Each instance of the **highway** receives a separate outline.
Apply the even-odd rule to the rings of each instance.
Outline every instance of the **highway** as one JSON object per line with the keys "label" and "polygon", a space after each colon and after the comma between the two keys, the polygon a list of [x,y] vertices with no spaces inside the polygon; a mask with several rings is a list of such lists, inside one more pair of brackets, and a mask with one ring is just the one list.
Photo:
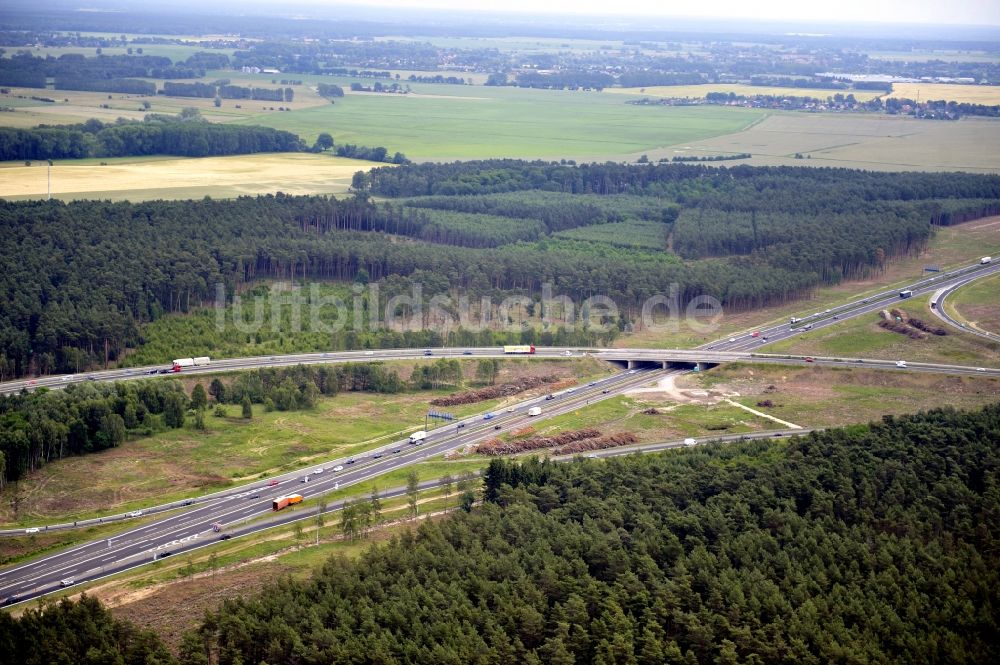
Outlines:
{"label": "highway", "polygon": [[996,341],[1000,341],[1000,335],[987,331],[980,330],[966,325],[950,316],[944,309],[944,302],[946,298],[959,288],[973,281],[973,278],[965,281],[947,286],[938,290],[932,298],[932,313],[947,324],[953,327],[988,340]]}
{"label": "highway", "polygon": [[[905,299],[899,298],[899,292],[910,289],[915,297],[943,290],[949,292],[973,281],[1000,271],[1000,261],[987,264],[973,264],[944,273],[933,275],[901,288],[880,292],[830,309],[804,316],[795,325],[787,322],[737,334],[731,337],[717,340],[697,348],[709,351],[751,351],[806,331],[807,325],[816,330],[847,320],[905,304]],[[953,321],[956,328],[970,330]],[[755,332],[759,333],[758,337],[752,336]]]}
{"label": "highway", "polygon": [[[0,572],[0,596],[9,602],[21,602],[59,589],[62,579],[78,584],[216,542],[222,536],[212,530],[212,524],[235,525],[240,536],[299,519],[301,508],[290,508],[278,513],[276,519],[259,519],[274,515],[270,504],[275,497],[300,493],[306,500],[352,485],[367,484],[382,475],[422,460],[490,438],[502,432],[525,426],[538,420],[572,412],[598,400],[608,398],[667,375],[685,371],[648,368],[621,372],[578,388],[570,388],[553,394],[552,400],[541,395],[494,413],[488,420],[481,414],[429,431],[423,445],[412,445],[403,439],[350,458],[335,459],[289,474],[262,480],[201,499],[186,510],[128,530],[113,537],[74,547]],[[533,405],[543,408],[540,416],[528,417],[527,412]],[[332,470],[338,465],[345,467],[340,473]]]}
{"label": "highway", "polygon": [[[221,537],[211,529],[214,522],[228,525],[224,533],[241,536],[314,515],[316,502],[274,513],[270,502],[279,495],[297,493],[310,500],[340,488],[369,483],[383,474],[538,420],[570,412],[672,373],[682,373],[687,369],[659,367],[665,363],[746,361],[776,363],[811,363],[835,366],[863,366],[888,370],[1000,376],[1000,369],[929,363],[896,363],[902,359],[880,360],[794,356],[760,353],[761,346],[799,334],[807,323],[815,330],[900,304],[898,288],[811,315],[795,325],[784,323],[761,328],[757,337],[750,331],[694,349],[595,349],[539,347],[529,359],[576,357],[585,354],[610,361],[639,363],[634,370],[622,372],[583,387],[561,391],[550,400],[540,397],[526,400],[485,420],[481,414],[430,431],[423,445],[409,445],[405,438],[349,459],[336,459],[302,470],[216,493],[147,509],[141,518],[158,513],[168,514],[108,539],[88,543],[0,572],[0,598],[21,602],[59,589],[62,579],[77,584],[214,543]],[[302,364],[379,361],[422,358],[506,357],[498,347],[467,349],[395,349],[303,354],[215,360],[208,366],[183,369],[185,375]],[[60,388],[80,382],[125,380],[156,376],[162,366],[40,378],[2,383],[0,393],[43,387]],[[921,280],[907,287],[917,296],[933,292],[948,293],[962,285],[1000,270],[1000,263],[970,266]],[[595,452],[598,457],[676,447],[676,442]],[[532,418],[526,413],[533,405],[542,407],[542,415]],[[90,525],[84,522],[50,526],[46,530]],[[100,521],[137,519],[123,515],[105,518]],[[0,535],[22,535],[25,529],[4,531]],[[383,496],[399,496],[398,488]],[[331,470],[339,464],[345,468],[338,473]],[[330,511],[340,506],[331,502]],[[712,437],[724,440],[737,437]]]}

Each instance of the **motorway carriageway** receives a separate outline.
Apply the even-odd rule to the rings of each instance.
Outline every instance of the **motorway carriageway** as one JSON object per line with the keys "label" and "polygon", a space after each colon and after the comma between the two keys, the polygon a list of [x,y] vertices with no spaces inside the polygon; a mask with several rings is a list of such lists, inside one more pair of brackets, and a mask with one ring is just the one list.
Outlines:
{"label": "motorway carriageway", "polygon": [[[740,333],[732,337],[711,342],[698,348],[710,351],[750,351],[806,331],[803,326],[812,324],[812,331],[836,324],[841,321],[899,306],[907,301],[899,297],[900,291],[911,290],[915,297],[941,290],[950,290],[1000,271],[1000,260],[987,264],[977,263],[923,279],[910,285],[857,299],[852,302],[806,316],[795,324],[783,323],[757,329],[760,337],[753,337],[751,332]],[[947,321],[957,328],[970,330],[952,321]]]}
{"label": "motorway carriageway", "polygon": [[[271,501],[280,495],[300,494],[306,499],[314,499],[330,491],[372,481],[383,474],[470,444],[488,439],[501,432],[519,428],[539,420],[575,411],[593,402],[612,397],[670,374],[680,374],[687,370],[640,369],[622,372],[577,388],[571,388],[554,394],[554,398],[537,397],[517,404],[510,410],[497,411],[488,421],[481,414],[429,431],[423,445],[411,445],[404,439],[354,457],[355,463],[350,465],[347,458],[334,460],[277,477],[278,484],[271,487],[269,478],[228,491],[180,514],[171,515],[117,535],[71,548],[0,572],[0,598],[15,596],[18,603],[58,590],[62,579],[72,579],[74,584],[96,579],[151,562],[167,553],[173,555],[217,542],[221,535],[212,531],[212,523],[235,526],[240,536],[296,520],[300,511],[291,508],[280,512],[276,520],[258,519],[272,514]],[[526,411],[533,406],[541,406],[542,416],[529,417]],[[335,474],[331,467],[344,464],[344,471]],[[300,482],[306,474],[310,477],[309,483]],[[315,474],[316,467],[323,467],[323,473]]]}

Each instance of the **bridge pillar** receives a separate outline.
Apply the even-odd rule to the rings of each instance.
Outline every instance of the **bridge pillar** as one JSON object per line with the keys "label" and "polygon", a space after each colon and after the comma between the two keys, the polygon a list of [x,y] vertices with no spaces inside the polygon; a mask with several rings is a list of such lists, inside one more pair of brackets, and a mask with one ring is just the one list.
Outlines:
{"label": "bridge pillar", "polygon": [[670,363],[669,361],[661,361],[661,369],[665,369],[663,370],[669,369]]}
{"label": "bridge pillar", "polygon": [[635,368],[635,361],[631,360],[627,360],[627,369],[631,370]]}

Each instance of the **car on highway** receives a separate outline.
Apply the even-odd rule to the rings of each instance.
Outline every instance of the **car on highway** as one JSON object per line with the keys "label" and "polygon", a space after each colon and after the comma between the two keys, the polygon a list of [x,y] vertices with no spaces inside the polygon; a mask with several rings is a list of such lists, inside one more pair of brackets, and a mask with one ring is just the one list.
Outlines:
{"label": "car on highway", "polygon": [[456,427],[456,429],[461,429],[466,427],[466,424],[464,423],[458,423]]}
{"label": "car on highway", "polygon": [[159,369],[155,368],[154,368],[147,371],[146,374],[151,375],[157,374],[159,371]]}
{"label": "car on highway", "polygon": [[338,472],[343,471],[344,467],[343,465],[338,465],[333,468],[334,473],[335,472]]}
{"label": "car on highway", "polygon": [[194,502],[194,501],[190,499],[183,501],[183,505],[186,506],[192,505]]}
{"label": "car on highway", "polygon": [[25,533],[30,534],[34,533],[38,533],[41,529],[38,527],[30,527],[25,529]]}
{"label": "car on highway", "polygon": [[159,554],[159,558],[162,558],[170,556],[174,553],[173,552],[168,550],[163,552]]}
{"label": "car on highway", "polygon": [[433,351],[429,349],[425,350],[424,349],[423,355],[426,356],[431,356],[433,355]]}
{"label": "car on highway", "polygon": [[373,356],[374,354],[374,352],[370,350],[366,351],[364,353],[365,356]]}
{"label": "car on highway", "polygon": [[755,338],[762,336],[761,335],[761,333],[759,331],[755,331],[750,335]]}
{"label": "car on highway", "polygon": [[895,362],[895,366],[897,367],[904,368],[908,367],[906,361],[900,360]]}
{"label": "car on highway", "polygon": [[555,399],[555,396],[553,394],[549,394],[544,398],[547,400],[551,400]]}
{"label": "car on highway", "polygon": [[510,406],[505,410],[508,412],[514,412],[516,407],[514,406]]}
{"label": "car on highway", "polygon": [[807,357],[803,360],[805,360],[805,362],[810,363],[815,362],[815,359],[812,357]]}
{"label": "car on highway", "polygon": [[470,350],[464,350],[463,353],[463,355],[472,355],[472,351]]}
{"label": "car on highway", "polygon": [[696,439],[688,437],[683,440],[683,444],[686,446],[693,446],[697,443]]}
{"label": "car on highway", "polygon": [[269,481],[268,486],[274,486],[278,485],[280,481],[277,480],[277,479],[273,479]]}
{"label": "car on highway", "polygon": [[6,598],[3,603],[5,605],[10,605],[19,602],[21,598],[20,594],[12,594]]}
{"label": "car on highway", "polygon": [[727,341],[731,343],[736,342],[736,338],[734,337],[730,337]]}
{"label": "car on highway", "polygon": [[599,456],[598,455],[593,453],[591,453],[587,455],[588,458],[595,459]]}
{"label": "car on highway", "polygon": [[572,356],[572,352],[568,350],[567,350],[562,354],[565,356]]}
{"label": "car on highway", "polygon": [[254,492],[250,497],[252,499],[259,499],[261,496],[262,495],[258,492]]}
{"label": "car on highway", "polygon": [[323,467],[317,467],[312,473],[316,475],[321,474],[325,471]]}
{"label": "car on highway", "polygon": [[397,449],[392,450],[393,454],[398,454],[402,452],[402,450],[397,448]]}
{"label": "car on highway", "polygon": [[378,459],[382,457],[383,455],[383,453],[379,452],[378,453],[374,453],[372,456],[373,459]]}
{"label": "car on highway", "polygon": [[607,389],[603,389],[602,392],[602,394],[608,394],[609,392],[609,390]]}
{"label": "car on highway", "polygon": [[220,540],[228,540],[233,536],[230,534],[222,534],[219,539]]}
{"label": "car on highway", "polygon": [[495,426],[494,424],[494,430],[499,430],[501,429],[501,425],[500,424],[496,424]]}
{"label": "car on highway", "polygon": [[346,464],[350,465],[355,463],[355,459],[351,458],[346,461]]}
{"label": "car on highway", "polygon": [[986,372],[986,368],[982,367],[979,367],[975,369],[978,372]]}
{"label": "car on highway", "polygon": [[493,413],[489,412],[485,414],[484,413],[483,420],[490,420],[494,418],[495,416]]}
{"label": "car on highway", "polygon": [[825,313],[829,314],[831,311],[831,309],[826,309],[824,313]]}
{"label": "car on highway", "polygon": [[595,386],[598,383],[595,381],[591,381],[593,382],[590,382],[586,385],[589,387]]}
{"label": "car on highway", "polygon": [[310,479],[308,475],[304,476],[300,479],[301,484],[302,483],[308,483]]}
{"label": "car on highway", "polygon": [[143,515],[143,511],[141,510],[134,510],[136,511],[131,511],[127,513],[126,512],[126,517],[134,518],[135,517],[139,517]]}
{"label": "car on highway", "polygon": [[67,587],[71,586],[75,584],[75,580],[72,578],[66,578],[61,580],[60,581],[60,587],[64,588]]}

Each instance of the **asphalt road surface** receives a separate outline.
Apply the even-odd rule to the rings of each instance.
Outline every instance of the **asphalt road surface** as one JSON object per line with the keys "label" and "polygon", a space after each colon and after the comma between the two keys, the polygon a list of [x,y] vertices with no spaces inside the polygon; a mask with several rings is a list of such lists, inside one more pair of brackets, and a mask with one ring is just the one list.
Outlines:
{"label": "asphalt road surface", "polygon": [[[222,536],[211,528],[216,523],[228,526],[223,533],[248,534],[298,519],[303,507],[286,509],[276,514],[272,511],[272,499],[289,494],[300,494],[307,500],[344,487],[369,482],[386,473],[463,446],[491,438],[504,431],[525,426],[532,422],[585,408],[589,403],[608,398],[680,370],[647,369],[621,372],[583,386],[554,393],[553,398],[539,397],[521,402],[509,409],[457,421],[430,431],[422,445],[413,445],[404,439],[351,458],[335,459],[294,473],[263,480],[200,500],[184,512],[169,515],[112,537],[74,547],[0,572],[0,597],[9,602],[21,602],[59,589],[64,579],[71,586],[216,542]],[[543,408],[540,416],[528,416],[527,412],[533,405]],[[345,467],[339,473],[332,470],[338,465]],[[259,519],[275,515],[277,519]]]}

